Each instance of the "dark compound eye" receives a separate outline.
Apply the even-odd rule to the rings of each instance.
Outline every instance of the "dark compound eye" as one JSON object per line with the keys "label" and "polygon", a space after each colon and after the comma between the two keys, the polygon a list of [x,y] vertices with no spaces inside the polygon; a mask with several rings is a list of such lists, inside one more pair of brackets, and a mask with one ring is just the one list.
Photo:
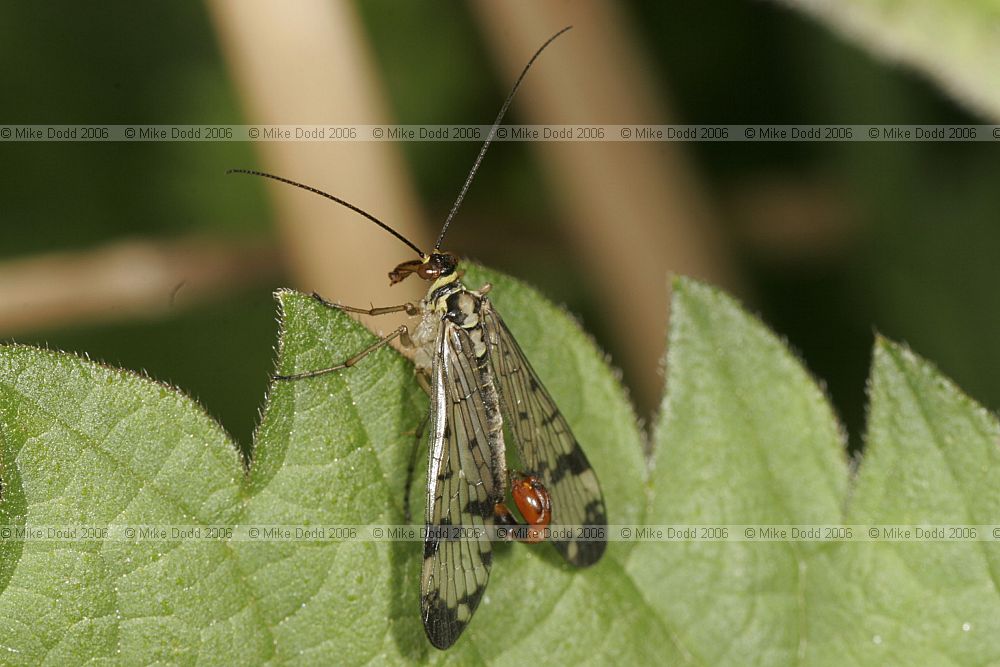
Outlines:
{"label": "dark compound eye", "polygon": [[441,275],[447,275],[453,272],[457,266],[457,258],[453,255],[449,253],[433,254],[432,259],[441,270]]}
{"label": "dark compound eye", "polygon": [[430,256],[427,262],[421,265],[417,270],[418,275],[423,279],[428,280],[434,280],[442,276],[451,275],[457,266],[457,260],[453,255],[445,253],[435,253]]}

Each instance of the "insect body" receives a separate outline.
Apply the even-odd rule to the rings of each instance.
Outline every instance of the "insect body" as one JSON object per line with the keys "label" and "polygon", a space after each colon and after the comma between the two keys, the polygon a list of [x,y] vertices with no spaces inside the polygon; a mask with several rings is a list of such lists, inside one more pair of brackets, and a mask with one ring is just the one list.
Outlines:
{"label": "insect body", "polygon": [[[533,527],[549,525],[606,525],[605,507],[597,478],[565,420],[489,300],[487,287],[474,292],[463,285],[453,257],[441,254],[427,258],[434,274],[443,267],[420,306],[421,318],[411,341],[416,347],[415,365],[430,377],[431,416],[426,523],[429,528],[457,525],[482,529],[514,522],[504,503],[508,483],[503,425],[505,420],[516,440],[520,462],[530,474],[517,474],[512,481],[512,496],[523,518]],[[485,591],[492,555],[490,539],[444,539],[443,531],[430,531],[425,547],[421,586],[421,604],[425,628],[432,643],[442,648],[450,646],[463,630]],[[584,567],[597,561],[604,551],[605,541],[584,540],[553,542],[568,562]],[[541,541],[541,531],[527,530],[523,541]]]}
{"label": "insect body", "polygon": [[[493,527],[510,525],[512,538],[530,543],[543,540],[545,526],[584,526],[600,529],[606,526],[606,511],[598,480],[568,424],[487,296],[489,284],[475,291],[464,286],[456,257],[440,250],[443,238],[518,86],[535,59],[567,27],[546,41],[529,61],[508,96],[444,224],[432,253],[426,253],[374,216],[341,199],[295,181],[253,170],[232,170],[271,178],[314,192],[354,210],[397,237],[419,255],[419,259],[402,262],[388,275],[393,285],[413,274],[430,283],[426,297],[418,304],[362,309],[330,303],[317,296],[323,304],[350,312],[376,315],[399,311],[420,319],[412,334],[405,325],[344,362],[327,368],[277,378],[297,381],[353,366],[370,352],[397,338],[412,352],[418,376],[431,398],[425,519],[426,533],[421,581],[421,614],[430,643],[443,650],[453,644],[467,625],[484,594],[491,567]],[[579,567],[598,562],[607,544],[602,535],[580,533],[552,543],[568,562]],[[508,473],[504,424],[513,437],[523,472]],[[509,485],[513,502],[527,525],[520,526],[505,502]]]}

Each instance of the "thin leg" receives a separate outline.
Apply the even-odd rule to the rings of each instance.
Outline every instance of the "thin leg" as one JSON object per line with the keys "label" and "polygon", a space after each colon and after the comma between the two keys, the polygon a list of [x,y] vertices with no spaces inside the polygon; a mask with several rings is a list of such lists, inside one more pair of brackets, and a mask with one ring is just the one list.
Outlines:
{"label": "thin leg", "polygon": [[406,325],[402,325],[393,332],[377,341],[368,347],[343,362],[332,367],[289,375],[278,375],[274,376],[276,380],[296,380],[320,376],[333,372],[354,366],[358,362],[371,353],[384,346],[396,338],[402,338],[405,345],[409,343],[408,329]]}
{"label": "thin leg", "polygon": [[373,316],[401,312],[405,312],[411,316],[415,316],[419,314],[419,309],[417,305],[412,303],[407,303],[395,306],[381,307],[373,307],[366,309],[339,304],[329,301],[314,291],[311,296],[324,306],[342,311]]}
{"label": "thin leg", "polygon": [[403,508],[404,524],[409,525],[412,519],[410,499],[415,472],[418,452],[422,438],[423,432],[429,420],[429,413],[423,419],[415,434],[415,443],[411,451],[409,464],[408,465],[404,490]]}

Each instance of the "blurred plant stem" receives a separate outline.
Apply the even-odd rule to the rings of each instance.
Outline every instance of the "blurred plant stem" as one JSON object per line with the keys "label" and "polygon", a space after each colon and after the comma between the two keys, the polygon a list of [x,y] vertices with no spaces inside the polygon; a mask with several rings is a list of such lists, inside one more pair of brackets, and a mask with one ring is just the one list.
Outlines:
{"label": "blurred plant stem", "polygon": [[[208,4],[222,44],[223,53],[241,94],[247,123],[272,124],[383,124],[391,122],[371,53],[352,3],[308,0],[291,5],[263,0],[210,0]],[[355,213],[319,197],[285,185],[269,182],[286,260],[295,288],[319,292],[332,300],[356,306],[396,304],[421,298],[422,286],[411,280],[389,291],[388,271],[401,261],[414,258],[411,250]],[[428,247],[431,234],[427,229],[398,145],[392,142],[275,142],[257,142],[261,168],[332,193],[369,211],[421,247]],[[379,328],[393,329],[392,315],[375,321]],[[229,187],[246,188],[258,185],[234,181]]]}
{"label": "blurred plant stem", "polygon": [[175,307],[182,307],[219,297],[250,285],[266,285],[275,280],[279,272],[279,257],[270,242],[240,242],[200,237],[176,240],[133,240],[116,242],[90,250],[46,254],[0,263],[0,337],[89,323],[104,323],[165,315]]}
{"label": "blurred plant stem", "polygon": [[[737,287],[734,269],[720,239],[716,221],[679,144],[659,142],[534,142],[552,186],[570,247],[579,254],[617,339],[616,352],[641,414],[650,414],[659,400],[663,382],[656,361],[663,357],[669,305],[669,273],[700,277],[731,290]],[[588,124],[675,123],[649,74],[650,67],[625,16],[616,5],[596,0],[539,3],[523,0],[500,2],[478,0],[472,4],[504,73],[501,80],[512,81],[534,48],[561,27],[572,24],[575,29],[545,54],[546,65],[535,69],[517,103],[528,123]]]}

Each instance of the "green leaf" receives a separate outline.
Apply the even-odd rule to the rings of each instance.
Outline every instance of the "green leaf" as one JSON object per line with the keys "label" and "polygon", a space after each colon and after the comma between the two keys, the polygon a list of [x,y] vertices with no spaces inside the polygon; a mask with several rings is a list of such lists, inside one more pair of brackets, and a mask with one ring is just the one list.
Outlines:
{"label": "green leaf", "polygon": [[[635,660],[672,654],[650,638],[662,634],[622,569],[627,545],[615,544],[601,563],[583,572],[567,566],[548,545],[502,545],[495,559],[491,585],[470,629],[446,655],[428,646],[419,617],[420,542],[132,542],[106,540],[67,544],[9,540],[0,544],[0,656],[14,664],[77,663],[85,659],[221,663],[305,661],[309,663],[519,658],[527,641],[558,662],[610,652]],[[0,349],[0,476],[3,480],[2,518],[20,527],[59,524],[343,524],[400,523],[409,464],[419,429],[428,405],[408,362],[388,347],[377,351],[346,372],[273,385],[255,442],[253,465],[245,475],[234,445],[200,407],[166,386],[69,355],[14,346]],[[470,284],[490,280],[495,302],[574,428],[602,481],[612,517],[638,522],[644,509],[642,442],[634,414],[612,371],[574,321],[523,284],[472,266]],[[283,318],[278,367],[283,374],[333,365],[373,342],[372,335],[344,314],[296,292],[278,293]]]}
{"label": "green leaf", "polygon": [[[403,483],[426,401],[414,381],[412,367],[393,350],[383,347],[346,372],[273,385],[256,439],[249,481],[249,496],[242,519],[247,524],[348,525],[402,523]],[[335,656],[353,663],[368,662],[381,655],[414,655],[423,649],[416,590],[401,579],[414,573],[419,543],[238,542],[234,547],[253,584],[253,596],[260,608],[270,650],[262,657],[285,663],[294,659],[323,664]],[[286,374],[332,366],[371,344],[375,337],[343,313],[325,307],[306,295],[283,290],[278,295],[282,316],[278,371]]]}
{"label": "green leaf", "polygon": [[[881,339],[876,346],[867,452],[852,489],[841,436],[826,399],[799,363],[773,334],[717,290],[683,279],[675,285],[670,344],[668,393],[654,433],[655,461],[648,517],[653,524],[888,524],[917,523],[990,524],[1000,515],[1000,495],[995,482],[1000,465],[998,422],[910,352]],[[631,552],[627,570],[687,653],[703,664],[817,664],[840,665],[929,664],[990,664],[1000,659],[995,639],[1000,631],[1000,551],[995,543],[747,542],[738,543],[642,543]]]}
{"label": "green leaf", "polygon": [[[214,524],[235,522],[239,516],[243,468],[236,450],[218,425],[188,399],[165,385],[63,354],[17,346],[0,348],[0,465],[4,493],[0,509],[4,523],[25,527],[58,526],[62,524]],[[121,541],[46,542],[4,540],[0,550],[0,658],[7,664],[78,664],[86,660],[114,659],[129,662],[192,662],[221,650],[230,650],[235,659],[249,658],[265,645],[259,615],[233,549],[228,544],[193,541],[131,544]]]}
{"label": "green leaf", "polygon": [[1000,20],[1000,4],[983,0],[808,0],[786,0],[789,4],[817,17],[878,54],[903,62],[920,70],[946,91],[979,112],[994,118],[1000,117],[1000,53],[996,33]]}
{"label": "green leaf", "polygon": [[[859,544],[832,552],[818,582],[818,597],[828,600],[829,610],[814,639],[815,654],[831,656],[846,651],[858,664],[998,664],[1000,656],[1000,540],[940,543],[880,542]],[[905,348],[880,338],[875,346],[870,413],[865,455],[847,514],[846,523],[890,524],[996,524],[1000,515],[1000,486],[996,485],[1000,468],[1000,425],[995,417],[971,400],[929,364]],[[827,658],[827,664],[844,664]]]}
{"label": "green leaf", "polygon": [[[668,357],[668,391],[654,435],[655,454],[649,517],[657,524],[830,524],[839,522],[847,488],[847,467],[842,436],[827,401],[800,364],[774,335],[719,291],[683,279],[675,283]],[[787,664],[798,660],[807,623],[807,563],[818,544],[802,542],[735,543],[687,542],[669,543],[647,542],[634,549],[628,568],[649,602],[665,619],[687,651],[704,664],[744,664],[750,655],[764,664]]]}
{"label": "green leaf", "polygon": [[[0,540],[0,661],[13,664],[144,663],[337,663],[531,660],[535,664],[601,660],[623,663],[770,664],[985,664],[1000,661],[1000,553],[995,542],[915,543],[871,542],[614,542],[600,563],[583,571],[568,567],[548,545],[500,545],[486,598],[465,634],[451,650],[441,653],[426,643],[417,610],[421,545],[417,542],[83,541],[74,543]],[[991,524],[1000,514],[1000,424],[927,365],[902,347],[880,340],[876,345],[866,457],[852,483],[840,429],[822,392],[782,342],[720,292],[688,280],[676,282],[669,354],[669,391],[654,430],[655,464],[647,470],[634,414],[612,370],[570,317],[516,280],[472,265],[467,284],[493,283],[491,297],[567,417],[602,481],[612,524]],[[387,347],[347,371],[272,386],[256,439],[253,465],[246,473],[235,446],[199,406],[165,385],[68,355],[23,347],[0,347],[0,524],[34,528],[64,524],[313,525],[400,523],[410,458],[427,454],[415,437],[428,407],[408,361]],[[304,295],[287,291],[277,294],[283,315],[278,367],[285,373],[329,367],[372,343],[373,336],[349,317]],[[410,492],[419,518],[423,491],[419,481]]]}

